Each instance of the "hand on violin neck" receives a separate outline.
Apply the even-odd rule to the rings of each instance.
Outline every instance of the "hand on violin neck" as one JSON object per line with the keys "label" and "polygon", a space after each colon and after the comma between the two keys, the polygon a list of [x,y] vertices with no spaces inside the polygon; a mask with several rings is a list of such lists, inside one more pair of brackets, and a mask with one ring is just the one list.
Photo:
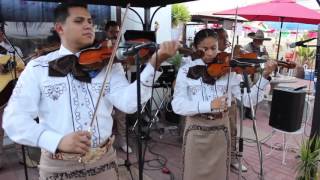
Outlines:
{"label": "hand on violin neck", "polygon": [[180,46],[180,43],[176,41],[168,41],[161,43],[158,50],[152,56],[149,62],[156,68],[158,69],[159,68],[161,63],[165,61],[169,58],[175,55],[177,51]]}
{"label": "hand on violin neck", "polygon": [[265,67],[263,72],[263,76],[264,78],[268,78],[273,71],[274,73],[274,71],[277,67],[277,63],[274,61],[271,60],[267,61],[264,65]]}

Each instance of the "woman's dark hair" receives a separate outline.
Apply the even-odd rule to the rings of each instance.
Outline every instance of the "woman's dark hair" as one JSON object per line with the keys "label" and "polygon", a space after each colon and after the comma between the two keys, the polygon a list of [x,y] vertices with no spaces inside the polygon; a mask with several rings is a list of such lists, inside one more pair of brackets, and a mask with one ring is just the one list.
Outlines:
{"label": "woman's dark hair", "polygon": [[215,28],[214,31],[218,34],[225,32],[227,31],[223,28]]}
{"label": "woman's dark hair", "polygon": [[217,33],[214,30],[210,29],[203,29],[199,31],[198,31],[195,36],[194,39],[194,46],[197,47],[201,41],[202,41],[206,38],[209,37],[213,37],[211,38],[217,39],[218,37]]}
{"label": "woman's dark hair", "polygon": [[57,22],[64,23],[69,15],[69,9],[75,7],[81,7],[87,9],[87,5],[85,4],[73,2],[69,2],[71,3],[62,3],[57,6],[54,10],[54,18],[55,22]]}

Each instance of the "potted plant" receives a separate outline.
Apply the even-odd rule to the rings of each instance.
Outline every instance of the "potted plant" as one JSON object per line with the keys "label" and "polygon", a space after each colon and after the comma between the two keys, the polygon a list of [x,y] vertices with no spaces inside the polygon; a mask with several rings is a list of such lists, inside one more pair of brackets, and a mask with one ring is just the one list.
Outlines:
{"label": "potted plant", "polygon": [[171,15],[172,29],[172,38],[178,40],[180,39],[180,37],[184,24],[190,21],[191,20],[191,16],[189,11],[186,5],[182,4],[175,4],[171,6]]}
{"label": "potted plant", "polygon": [[[297,171],[297,179],[300,180],[318,180],[319,177],[318,166],[320,158],[320,137],[315,137],[317,138],[311,138],[307,140],[302,142],[300,150],[300,158],[298,162]],[[312,152],[311,147],[314,146],[314,150]]]}

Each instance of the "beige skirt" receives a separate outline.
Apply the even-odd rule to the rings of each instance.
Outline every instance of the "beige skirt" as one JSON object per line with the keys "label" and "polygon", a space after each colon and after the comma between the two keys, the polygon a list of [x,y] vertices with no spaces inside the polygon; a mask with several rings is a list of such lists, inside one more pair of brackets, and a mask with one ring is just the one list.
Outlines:
{"label": "beige skirt", "polygon": [[198,116],[188,117],[186,119],[186,125],[184,133],[183,154],[183,180],[218,180],[229,179],[230,163],[230,140],[229,123],[229,119],[226,113],[222,118],[213,120],[209,120],[203,117]]}
{"label": "beige skirt", "polygon": [[39,168],[40,180],[54,180],[58,179],[69,180],[106,180],[104,179],[113,180],[117,180],[119,179],[117,163],[116,158],[116,151],[111,147],[99,160],[93,163],[88,164],[80,163],[74,160],[61,160],[53,159],[45,153],[41,153],[41,156]]}

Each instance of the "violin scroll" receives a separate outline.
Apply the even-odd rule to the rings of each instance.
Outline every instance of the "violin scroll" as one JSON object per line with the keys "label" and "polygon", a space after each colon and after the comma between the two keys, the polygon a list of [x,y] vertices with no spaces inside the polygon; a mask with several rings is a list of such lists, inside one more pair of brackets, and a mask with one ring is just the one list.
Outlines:
{"label": "violin scroll", "polygon": [[292,61],[287,62],[283,61],[276,61],[278,66],[290,69],[294,69],[296,67],[296,63]]}

